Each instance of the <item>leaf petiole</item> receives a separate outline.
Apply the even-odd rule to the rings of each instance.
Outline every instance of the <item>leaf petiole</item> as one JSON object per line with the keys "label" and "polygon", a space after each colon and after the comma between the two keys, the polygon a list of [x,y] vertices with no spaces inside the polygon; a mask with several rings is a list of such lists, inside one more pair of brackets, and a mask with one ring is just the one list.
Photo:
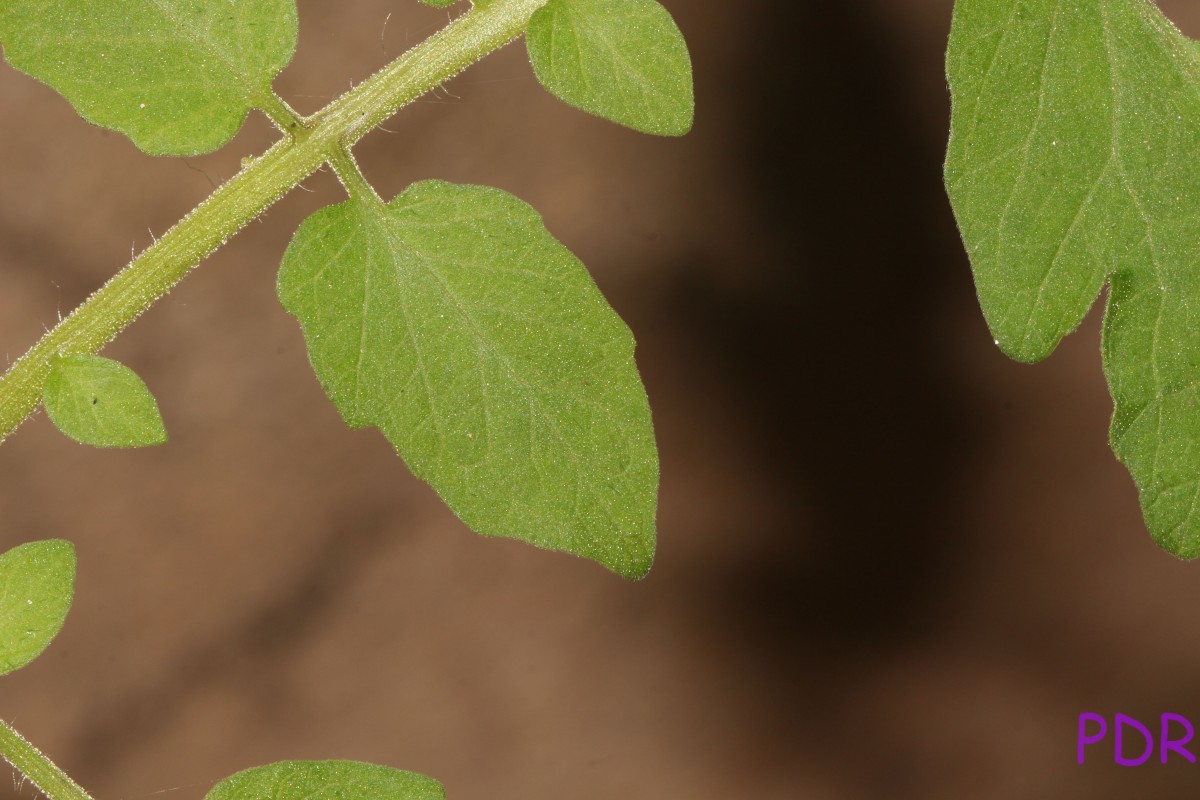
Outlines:
{"label": "leaf petiole", "polygon": [[46,756],[29,742],[7,722],[0,720],[0,756],[21,773],[50,800],[93,800],[89,794]]}
{"label": "leaf petiole", "polygon": [[348,194],[352,199],[372,204],[382,205],[384,201],[366,179],[356,161],[350,148],[346,147],[330,153],[328,161]]}
{"label": "leaf petiole", "polygon": [[270,119],[284,134],[290,136],[306,126],[304,119],[291,108],[285,101],[272,91],[266,91],[258,100],[256,107]]}

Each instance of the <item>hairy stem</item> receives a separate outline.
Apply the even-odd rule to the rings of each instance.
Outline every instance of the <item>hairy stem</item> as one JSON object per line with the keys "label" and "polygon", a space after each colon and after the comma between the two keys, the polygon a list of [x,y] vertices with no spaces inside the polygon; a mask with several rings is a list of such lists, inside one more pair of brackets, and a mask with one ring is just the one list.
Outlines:
{"label": "hairy stem", "polygon": [[0,720],[0,755],[31,782],[50,800],[93,800],[87,793],[47,757],[31,744],[6,722]]}
{"label": "hairy stem", "polygon": [[[193,267],[320,166],[331,159],[344,160],[345,149],[398,110],[523,33],[532,14],[548,0],[479,0],[476,7],[311,117],[243,169],[84,302],[15,363],[0,380],[0,441],[7,437],[37,408],[52,360],[59,355],[81,355],[97,352],[182,279]],[[266,113],[282,126],[290,123],[283,107],[271,103]]]}
{"label": "hairy stem", "polygon": [[290,136],[296,131],[303,127],[304,121],[289,105],[273,92],[269,92],[264,94],[257,104],[257,108],[265,114],[286,136]]}
{"label": "hairy stem", "polygon": [[349,148],[345,148],[337,153],[331,153],[328,161],[348,194],[352,199],[379,203],[383,202],[362,173]]}

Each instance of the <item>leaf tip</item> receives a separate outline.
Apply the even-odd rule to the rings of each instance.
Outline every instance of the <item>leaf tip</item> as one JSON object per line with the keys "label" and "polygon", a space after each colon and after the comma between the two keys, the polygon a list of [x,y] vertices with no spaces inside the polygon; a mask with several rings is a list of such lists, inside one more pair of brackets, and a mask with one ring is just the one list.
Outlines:
{"label": "leaf tip", "polygon": [[63,539],[49,539],[35,542],[23,546],[39,545],[43,548],[45,553],[51,555],[60,556],[65,560],[69,560],[72,572],[74,571],[76,562],[76,549],[71,541]]}
{"label": "leaf tip", "polygon": [[597,537],[594,541],[594,547],[567,551],[572,552],[595,561],[616,574],[630,581],[640,581],[648,575],[654,563],[656,550],[656,535],[652,518],[648,525],[634,535],[615,537]]}
{"label": "leaf tip", "polygon": [[1009,325],[993,314],[989,304],[983,303],[984,310],[993,344],[1007,357],[1024,364],[1033,364],[1043,361],[1053,353],[1066,333],[1055,329]]}
{"label": "leaf tip", "polygon": [[620,564],[604,564],[625,579],[635,582],[645,579],[652,568],[655,553],[651,552]]}

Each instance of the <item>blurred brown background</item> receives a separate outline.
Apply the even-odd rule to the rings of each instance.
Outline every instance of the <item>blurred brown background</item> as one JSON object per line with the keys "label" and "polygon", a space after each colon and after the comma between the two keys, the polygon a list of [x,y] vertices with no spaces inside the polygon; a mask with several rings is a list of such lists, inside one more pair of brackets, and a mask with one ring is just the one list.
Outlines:
{"label": "blurred brown background", "polygon": [[[1194,798],[1200,766],[1115,768],[1098,747],[1087,766],[1074,764],[1076,715],[1121,711],[1151,721],[1167,710],[1200,721],[1200,564],[1182,564],[1155,547],[1143,528],[1132,483],[1105,445],[1109,404],[1099,366],[1096,313],[1046,363],[1030,368],[1005,360],[986,333],[939,177],[948,113],[942,66],[951,0],[665,1],[689,39],[696,66],[697,127],[686,139],[656,141],[565,108],[535,85],[520,44],[495,55],[372,133],[356,152],[385,198],[424,177],[497,185],[529,201],[583,261],[636,334],[663,455],[659,559],[648,580],[630,585],[587,562],[471,534],[412,476],[375,431],[348,432],[310,373],[298,329],[274,299],[274,272],[292,231],[308,213],[342,197],[329,173],[316,175],[230,243],[106,351],[135,367],[159,397],[172,439],[165,448],[109,453],[73,445],[38,417],[0,448],[0,545],[65,536],[79,547],[77,601],[61,637],[40,661],[0,683],[0,712],[101,799],[198,798],[228,773],[282,758],[355,758],[421,771],[443,780],[453,800],[804,798]],[[0,341],[9,360],[212,189],[273,137],[257,115],[222,154],[186,160],[149,159],[119,137],[81,123],[50,90],[0,66]],[[311,112],[446,21],[446,14],[406,0],[300,1],[300,52],[276,86],[301,112]],[[1200,33],[1200,7],[1181,0],[1163,6],[1188,30]],[[0,779],[0,797],[31,797],[30,787]]]}

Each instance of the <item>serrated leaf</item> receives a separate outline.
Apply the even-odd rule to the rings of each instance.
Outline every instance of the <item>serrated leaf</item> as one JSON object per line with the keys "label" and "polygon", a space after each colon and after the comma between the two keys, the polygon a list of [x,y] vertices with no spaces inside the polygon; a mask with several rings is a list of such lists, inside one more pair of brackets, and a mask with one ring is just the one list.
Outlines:
{"label": "serrated leaf", "polygon": [[156,401],[144,383],[131,369],[113,360],[96,356],[74,356],[56,358],[44,386],[43,402],[49,418],[61,432],[81,443],[99,447],[122,448],[158,445],[166,441],[167,436]]}
{"label": "serrated leaf", "polygon": [[295,0],[225,0],[202,2],[189,0],[5,0],[0,3],[0,43],[10,64],[62,93],[86,120],[127,134],[144,152],[159,155],[188,155],[216,150],[234,136],[251,107],[258,106],[277,73],[290,61],[295,48],[297,28]]}
{"label": "serrated leaf", "polygon": [[46,540],[20,545],[0,555],[0,675],[8,674],[28,664],[44,651],[62,628],[73,598],[76,562],[74,547],[69,542],[61,540]]}
{"label": "serrated leaf", "polygon": [[437,781],[419,774],[371,764],[348,761],[285,761],[242,771],[218,783],[206,796],[206,800],[445,800],[444,790]]}
{"label": "serrated leaf", "polygon": [[551,0],[533,15],[526,33],[527,48],[535,74],[546,89],[570,105],[609,120],[646,133],[673,136],[685,134],[692,126],[694,106],[691,63],[685,40],[668,11],[655,0]]}
{"label": "serrated leaf", "polygon": [[592,558],[627,577],[644,576],[652,561],[658,468],[647,399],[633,360],[634,342],[630,331],[606,303],[581,263],[548,233],[534,209],[498,189],[430,181],[414,185],[388,205],[375,201],[352,201],[318,211],[303,223],[284,256],[278,290],[283,306],[301,322],[316,375],[347,422],[353,427],[376,426],[386,435],[416,475],[429,482],[461,519],[480,534],[503,536]]}
{"label": "serrated leaf", "polygon": [[1078,324],[1106,281],[1110,286],[1104,325],[1103,360],[1115,407],[1111,430],[1112,447],[1134,476],[1150,531],[1163,547],[1185,558],[1200,555],[1200,159],[1200,52],[1146,0],[958,0],[947,60],[953,100],[952,133],[946,165],[947,187],[970,255],[981,305],[998,344],[1013,357],[1029,362],[1046,356]]}

